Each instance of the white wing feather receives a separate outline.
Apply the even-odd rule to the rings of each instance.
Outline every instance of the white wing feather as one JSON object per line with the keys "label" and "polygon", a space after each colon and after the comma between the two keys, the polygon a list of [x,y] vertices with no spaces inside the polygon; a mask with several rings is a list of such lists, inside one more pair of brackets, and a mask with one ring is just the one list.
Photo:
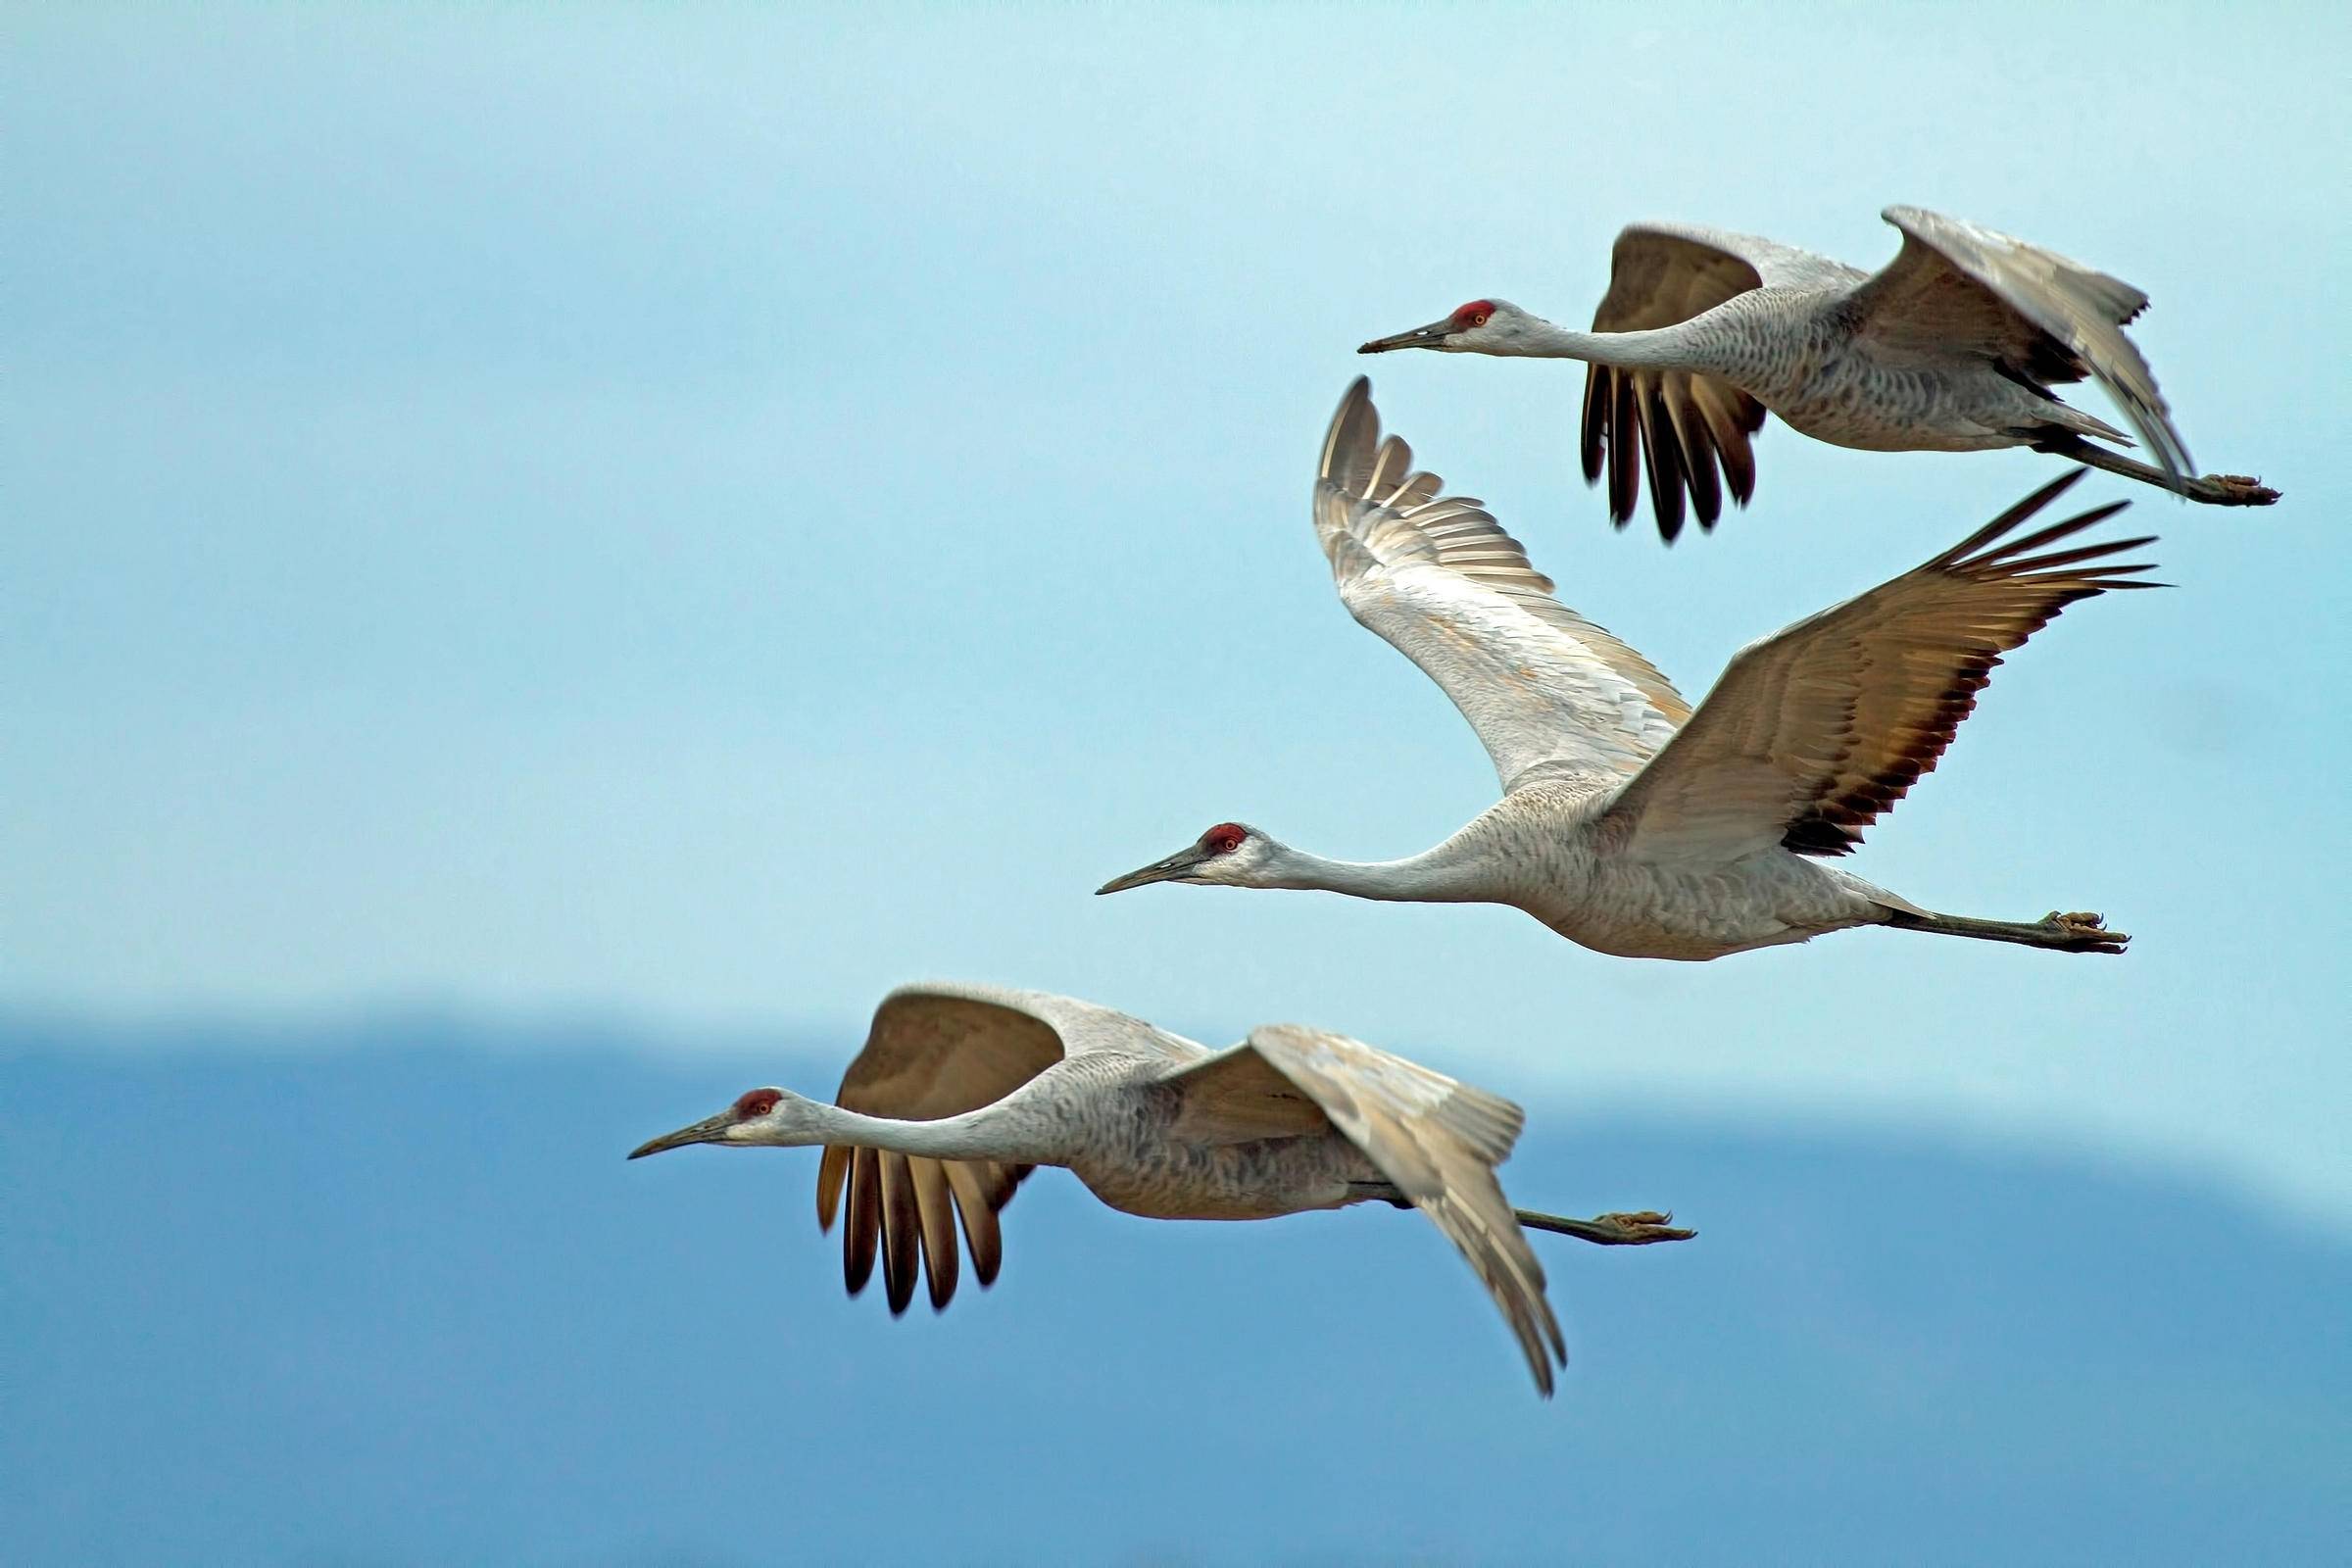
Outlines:
{"label": "white wing feather", "polygon": [[1412,469],[1411,450],[1399,437],[1382,442],[1367,381],[1359,376],[1344,398],[1327,434],[1315,496],[1315,520],[1341,598],[1357,620],[1406,656],[1445,690],[1486,746],[1505,792],[1539,773],[1625,778],[1660,748],[1690,710],[1668,680],[1628,645],[1560,605],[1520,547],[1473,498],[1440,496],[1441,478]]}

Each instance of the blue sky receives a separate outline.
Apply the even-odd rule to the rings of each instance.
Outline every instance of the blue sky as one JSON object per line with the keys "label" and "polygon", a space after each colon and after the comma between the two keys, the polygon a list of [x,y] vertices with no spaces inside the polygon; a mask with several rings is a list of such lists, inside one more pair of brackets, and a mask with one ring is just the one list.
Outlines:
{"label": "blue sky", "polygon": [[[1,851],[22,893],[0,909],[6,986],[40,1004],[151,1014],[197,1006],[299,1014],[417,996],[513,1014],[612,1009],[657,1023],[854,1026],[888,984],[935,972],[1092,993],[1217,1038],[1261,1017],[1303,1017],[1412,1047],[1508,1087],[1903,1116],[2179,1161],[2340,1222],[2352,1189],[2334,1133],[2352,1069],[2320,1034],[2340,993],[2343,730],[2314,687],[2346,665],[2336,405],[2348,336],[2328,267],[2347,241],[2342,122],[2316,113],[2347,52],[2335,11],[2073,10],[2065,48],[2020,47],[2029,10],[1982,9],[1958,34],[1903,14],[1785,10],[1746,30],[1687,9],[1606,21],[1531,12],[978,14],[150,10],[21,11],[14,51],[7,571]],[[1902,199],[1960,213],[2090,258],[2155,296],[2138,331],[2203,466],[2261,471],[2289,497],[2261,514],[2186,508],[2122,485],[2178,591],[2082,606],[2008,663],[1942,768],[1875,832],[1857,868],[1934,906],[2002,916],[2100,907],[2139,943],[2117,964],[1864,935],[1690,969],[1589,956],[1507,910],[1369,908],[1331,898],[1164,890],[1094,902],[1092,887],[1228,815],[1344,858],[1394,856],[1433,842],[1491,799],[1486,760],[1439,693],[1337,606],[1305,518],[1309,463],[1360,341],[1489,291],[1572,318],[1594,299],[1620,222],[1664,214],[1765,231],[1868,263],[1892,251],[1877,209]],[[1384,412],[1441,472],[1490,501],[1577,605],[1701,690],[1737,646],[1945,546],[2053,470],[2029,455],[1862,455],[1768,433],[1757,505],[1676,551],[1610,529],[1573,471],[1574,367],[1429,357],[1373,363]]]}
{"label": "blue sky", "polygon": [[[1533,1102],[1638,1119],[1852,1130],[2188,1181],[2328,1237],[2352,1233],[2342,1012],[2343,542],[2345,122],[2332,114],[2352,37],[2338,8],[1985,7],[1968,13],[1791,6],[1735,20],[1696,8],[1045,12],[13,7],[1,112],[10,134],[0,642],[0,996],[24,1014],[103,1023],[209,1017],[262,1053],[318,1050],[318,1023],[395,1008],[620,1031],[642,1051],[714,1064],[709,1095],[649,1109],[642,1137],[741,1088],[709,1042],[831,1041],[846,1054],[884,988],[931,973],[1079,991],[1216,1041],[1273,1017],[1341,1027]],[[2201,466],[2260,473],[2287,496],[2264,514],[2194,509],[2095,477],[2084,503],[2129,495],[2175,590],[2081,605],[2006,664],[1941,768],[1873,833],[1855,868],[1936,908],[2004,917],[2092,906],[2138,940],[2115,962],[1860,933],[1696,967],[1606,959],[1503,909],[1381,907],[1311,895],[1090,889],[1229,816],[1346,858],[1422,849],[1489,802],[1492,772],[1443,696],[1337,606],[1305,512],[1314,444],[1344,384],[1369,362],[1384,414],[1449,481],[1486,499],[1576,605],[1698,692],[1741,643],[1924,560],[2055,471],[2032,455],[1866,456],[1767,432],[1756,505],[1673,550],[1610,528],[1574,470],[1575,367],[1421,356],[1360,363],[1351,346],[1487,293],[1573,321],[1597,298],[1618,225],[1664,216],[1760,231],[1869,265],[1892,254],[1889,202],[1929,205],[2047,243],[2134,281],[2156,302],[2136,328]]]}

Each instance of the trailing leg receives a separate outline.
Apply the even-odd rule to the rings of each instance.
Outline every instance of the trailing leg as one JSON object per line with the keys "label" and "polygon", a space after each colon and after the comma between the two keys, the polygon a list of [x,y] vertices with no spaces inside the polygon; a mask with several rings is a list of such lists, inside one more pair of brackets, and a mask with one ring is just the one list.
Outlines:
{"label": "trailing leg", "polygon": [[2220,474],[2191,477],[2177,476],[2069,433],[2045,436],[2034,442],[2037,450],[2068,458],[2088,466],[2152,484],[2200,503],[2228,506],[2267,506],[2279,500],[2279,492],[2248,476]]}
{"label": "trailing leg", "polygon": [[1649,1211],[1605,1214],[1589,1221],[1520,1209],[1513,1210],[1523,1227],[1566,1235],[1598,1245],[1640,1245],[1692,1239],[1695,1230],[1671,1227],[1672,1214]]}
{"label": "trailing leg", "polygon": [[[1601,1214],[1589,1221],[1523,1209],[1512,1210],[1521,1226],[1578,1238],[1598,1245],[1638,1245],[1692,1239],[1697,1232],[1671,1226],[1672,1213],[1645,1211]],[[1402,1210],[1416,1206],[1391,1183],[1384,1181],[1361,1181],[1348,1184],[1360,1198],[1383,1201]]]}
{"label": "trailing leg", "polygon": [[2122,954],[2131,936],[2105,928],[2100,914],[2083,912],[2052,912],[2036,922],[2010,922],[1889,909],[1885,924],[1889,928],[2011,943],[2058,951]]}

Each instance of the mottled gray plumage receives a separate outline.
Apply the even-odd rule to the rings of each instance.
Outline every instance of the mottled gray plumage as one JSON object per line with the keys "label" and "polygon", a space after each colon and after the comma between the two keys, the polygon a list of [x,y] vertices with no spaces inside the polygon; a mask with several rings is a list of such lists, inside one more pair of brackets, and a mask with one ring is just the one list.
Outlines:
{"label": "mottled gray plumage", "polygon": [[1035,1165],[1065,1165],[1106,1205],[1151,1218],[1246,1220],[1377,1200],[1418,1207],[1457,1246],[1494,1298],[1545,1395],[1566,1349],[1522,1224],[1617,1246],[1687,1238],[1647,1212],[1582,1221],[1513,1210],[1494,1174],[1517,1139],[1524,1116],[1515,1104],[1350,1038],[1295,1025],[1260,1026],[1243,1044],[1219,1053],[1127,1015],[1072,998],[981,985],[935,983],[900,988],[884,1000],[831,1107],[772,1088],[751,1092],[726,1111],[641,1147],[638,1155],[700,1142],[742,1147],[825,1145],[816,1195],[821,1228],[844,1217],[845,1276],[853,1296],[864,1287],[879,1256],[892,1312],[904,1311],[922,1273],[935,1310],[952,1299],[958,1278],[958,1227],[982,1286],[994,1280],[1003,1257],[998,1213]]}
{"label": "mottled gray plumage", "polygon": [[[1905,236],[1897,257],[1876,274],[1756,236],[1658,221],[1627,226],[1614,244],[1611,281],[1587,334],[1561,328],[1501,300],[1475,301],[1441,322],[1363,345],[1364,353],[1406,347],[1588,361],[1580,455],[1588,480],[1606,481],[1612,516],[1621,527],[1631,518],[1645,472],[1660,533],[1670,541],[1682,530],[1687,496],[1703,528],[1718,520],[1724,492],[1744,505],[1756,477],[1751,443],[1768,408],[1799,432],[1857,449],[1965,451],[2030,445],[2216,505],[2267,505],[2278,493],[2238,475],[2187,476],[2192,464],[2147,364],[2122,329],[2148,304],[2140,290],[2054,252],[1960,220],[1897,205],[1882,215]],[[2057,399],[2051,386],[2094,378],[2111,396],[2158,466],[2135,463],[2091,442],[2132,443],[2123,431]]]}
{"label": "mottled gray plumage", "polygon": [[2071,603],[2115,588],[2148,587],[2111,558],[2148,538],[2050,549],[2121,509],[2122,502],[2024,534],[2018,530],[2082,475],[2070,473],[1918,568],[1744,649],[1696,710],[1634,649],[1559,604],[1519,546],[1475,499],[1448,496],[1398,437],[1382,438],[1367,382],[1359,377],[1342,401],[1322,449],[1313,514],[1341,598],[1357,619],[1414,662],[1452,698],[1494,760],[1503,799],[1442,845],[1399,861],[1339,862],[1295,850],[1247,823],[1220,823],[1188,849],[1105,885],[1105,893],[1157,881],[1329,890],[1380,900],[1499,903],[1522,908],[1580,945],[1622,956],[1700,960],[1871,923],[2076,951],[2119,952],[2128,939],[2085,914],[2031,923],[1966,920],[1936,914],[1816,858],[1843,854],[1941,755],[1997,662]]}

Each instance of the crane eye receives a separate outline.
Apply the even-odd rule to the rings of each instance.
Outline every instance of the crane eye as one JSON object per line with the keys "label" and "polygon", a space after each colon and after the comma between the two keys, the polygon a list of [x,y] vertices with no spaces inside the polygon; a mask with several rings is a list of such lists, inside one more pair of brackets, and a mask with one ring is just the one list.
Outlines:
{"label": "crane eye", "polygon": [[1471,317],[1469,323],[1472,328],[1482,327],[1487,323],[1489,317],[1487,313],[1479,313]]}

